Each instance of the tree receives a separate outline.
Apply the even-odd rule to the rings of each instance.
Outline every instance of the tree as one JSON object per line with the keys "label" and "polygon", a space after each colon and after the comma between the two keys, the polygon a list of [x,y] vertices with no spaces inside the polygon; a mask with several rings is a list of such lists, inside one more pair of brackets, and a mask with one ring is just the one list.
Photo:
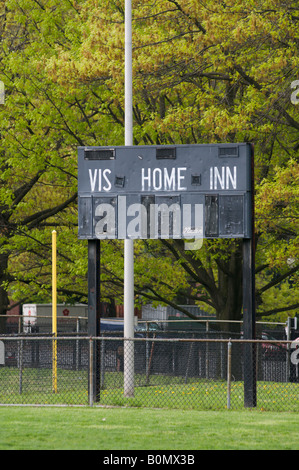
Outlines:
{"label": "tree", "polygon": [[[292,229],[285,232],[280,224],[270,234],[264,222],[269,219],[269,213],[264,214],[265,205],[262,201],[272,184],[277,188],[282,181],[285,189],[281,194],[285,205],[285,194],[289,199],[297,196],[296,186],[282,176],[286,167],[297,173],[297,130],[296,111],[290,100],[290,85],[298,72],[298,24],[297,7],[295,3],[260,1],[217,1],[201,3],[196,0],[166,0],[145,5],[138,1],[133,2],[134,20],[134,92],[135,142],[152,144],[171,143],[227,142],[248,141],[255,143],[255,163],[257,235],[257,264],[259,312],[265,314],[278,310],[292,310],[298,306],[298,298],[294,299],[294,290],[285,303],[267,311],[262,307],[266,291],[291,277],[297,283],[298,263],[297,250],[298,236],[296,215],[284,213],[284,220]],[[106,111],[116,123],[123,123],[123,10],[119,1],[103,2],[100,9],[95,1],[87,1],[82,9],[84,20],[81,45],[52,58],[49,65],[50,75],[62,84],[67,78],[77,84],[96,82],[105,88]],[[184,252],[179,241],[163,242],[168,251],[170,266],[177,262],[188,280],[196,286],[189,297],[205,302],[215,309],[219,318],[239,319],[241,314],[241,252],[239,242],[207,242],[199,253]],[[148,295],[159,298],[161,280],[157,273],[152,273]],[[180,290],[179,286],[169,285],[168,298]],[[280,255],[279,259],[273,254],[283,250],[288,246],[288,256]],[[280,274],[273,280],[273,258]],[[282,206],[278,204],[275,221],[281,216]],[[288,265],[289,258],[293,258],[293,266]],[[277,197],[272,191],[274,206]],[[153,255],[149,253],[146,260]]]}
{"label": "tree", "polygon": [[31,301],[45,301],[51,298],[51,231],[55,228],[58,232],[59,272],[59,286],[60,300],[77,300],[87,296],[82,287],[86,277],[81,278],[72,270],[78,262],[77,219],[76,203],[77,199],[77,145],[84,145],[85,141],[96,142],[96,134],[109,134],[107,123],[88,99],[90,88],[67,91],[56,85],[46,74],[39,58],[51,55],[54,44],[75,44],[77,31],[65,28],[66,17],[69,27],[79,13],[67,2],[22,2],[6,1],[1,4],[1,78],[6,88],[6,104],[1,107],[0,190],[1,237],[0,242],[0,314],[5,314],[9,304],[9,295],[18,302]]}
{"label": "tree", "polygon": [[[261,0],[228,1],[166,0],[146,4],[137,0],[133,3],[134,87],[134,144],[200,143],[252,141],[255,145],[257,295],[259,315],[282,310],[291,313],[299,305],[295,287],[298,282],[297,186],[293,180],[298,177],[298,125],[295,106],[290,99],[292,81],[298,77],[298,10],[296,2]],[[94,0],[75,2],[35,2],[24,0],[18,3],[6,2],[13,15],[26,33],[22,48],[2,62],[26,92],[18,95],[19,116],[14,118],[14,130],[25,133],[30,142],[45,149],[45,139],[52,145],[55,165],[52,160],[43,175],[60,174],[61,194],[75,182],[75,145],[118,145],[123,143],[124,104],[124,17],[123,2],[103,0],[100,5]],[[136,243],[136,293],[139,297],[176,304],[182,296],[216,311],[218,317],[224,319],[240,319],[242,312],[241,250],[239,241],[204,241],[203,248],[197,252],[185,251],[180,241],[151,241]],[[120,295],[123,282],[121,242],[102,243],[104,295]],[[86,263],[78,256],[74,263],[70,255],[70,272],[79,280],[86,276]],[[83,255],[84,246],[76,240],[71,226],[68,234],[76,251]],[[274,309],[270,302],[277,285],[285,295],[278,297]],[[31,134],[33,122],[42,124],[42,131]],[[75,220],[70,207],[70,226]],[[8,124],[4,132],[8,133],[11,120],[6,117]],[[14,146],[8,150],[12,158]],[[84,287],[78,290],[84,296]]]}

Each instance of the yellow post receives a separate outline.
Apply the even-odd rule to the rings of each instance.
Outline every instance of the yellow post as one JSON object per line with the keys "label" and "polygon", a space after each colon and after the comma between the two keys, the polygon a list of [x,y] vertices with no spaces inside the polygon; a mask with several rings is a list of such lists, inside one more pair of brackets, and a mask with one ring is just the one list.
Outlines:
{"label": "yellow post", "polygon": [[57,336],[57,281],[56,258],[56,233],[55,229],[52,233],[52,330],[53,336],[52,361],[52,388],[54,393],[57,393],[57,340],[55,339]]}

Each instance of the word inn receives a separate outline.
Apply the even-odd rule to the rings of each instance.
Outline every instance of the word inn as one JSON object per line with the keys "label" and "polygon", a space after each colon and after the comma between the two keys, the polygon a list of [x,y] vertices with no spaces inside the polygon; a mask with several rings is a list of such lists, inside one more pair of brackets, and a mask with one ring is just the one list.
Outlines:
{"label": "word inn", "polygon": [[215,166],[210,168],[210,190],[222,190],[237,189],[237,168],[238,167],[234,166],[232,172],[229,166],[222,166],[220,170],[219,168]]}

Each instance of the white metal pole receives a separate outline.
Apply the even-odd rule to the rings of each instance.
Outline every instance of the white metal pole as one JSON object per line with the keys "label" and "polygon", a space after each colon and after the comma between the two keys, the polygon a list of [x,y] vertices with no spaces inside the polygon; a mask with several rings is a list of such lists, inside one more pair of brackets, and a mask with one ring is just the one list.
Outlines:
{"label": "white metal pole", "polygon": [[[132,13],[131,0],[125,0],[125,145],[129,146],[133,145],[133,127],[132,72]],[[124,243],[124,338],[134,338],[134,249],[133,240],[125,240]],[[130,397],[134,396],[134,342],[132,341],[124,341],[124,397]]]}
{"label": "white metal pole", "polygon": [[52,232],[52,323],[53,343],[52,348],[53,352],[52,357],[52,384],[53,392],[57,394],[57,339],[56,341],[57,335],[57,238],[55,229]]}
{"label": "white metal pole", "polygon": [[129,146],[133,145],[133,102],[132,79],[132,15],[131,0],[125,0],[125,145]]}

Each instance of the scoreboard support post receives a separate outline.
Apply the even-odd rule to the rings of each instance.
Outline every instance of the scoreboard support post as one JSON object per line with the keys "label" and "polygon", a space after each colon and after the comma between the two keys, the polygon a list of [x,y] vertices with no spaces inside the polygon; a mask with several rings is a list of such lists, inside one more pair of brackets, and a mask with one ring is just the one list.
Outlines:
{"label": "scoreboard support post", "polygon": [[[101,314],[100,293],[100,240],[94,239],[96,240],[88,240],[88,335],[91,337],[100,337],[100,318]],[[101,342],[96,340],[94,344],[92,357],[89,359],[93,361],[92,367],[88,370],[92,370],[93,378],[88,382],[92,384],[93,390],[88,393],[93,397],[93,401],[99,401],[100,397],[100,352]]]}
{"label": "scoreboard support post", "polygon": [[245,340],[250,340],[245,344],[244,351],[244,406],[249,408],[256,407],[257,400],[256,381],[256,345],[252,342],[256,337],[255,324],[256,326],[256,310],[255,287],[255,221],[254,198],[254,149],[251,145],[251,164],[249,176],[250,180],[251,196],[249,212],[250,216],[249,222],[251,225],[250,231],[252,237],[243,239],[243,327],[243,335]]}
{"label": "scoreboard support post", "polygon": [[244,348],[244,406],[249,408],[256,407],[256,351],[255,344],[249,340],[255,339],[255,265],[254,260],[255,256],[254,243],[254,238],[243,240],[243,317],[244,339],[249,341],[245,343]]}

